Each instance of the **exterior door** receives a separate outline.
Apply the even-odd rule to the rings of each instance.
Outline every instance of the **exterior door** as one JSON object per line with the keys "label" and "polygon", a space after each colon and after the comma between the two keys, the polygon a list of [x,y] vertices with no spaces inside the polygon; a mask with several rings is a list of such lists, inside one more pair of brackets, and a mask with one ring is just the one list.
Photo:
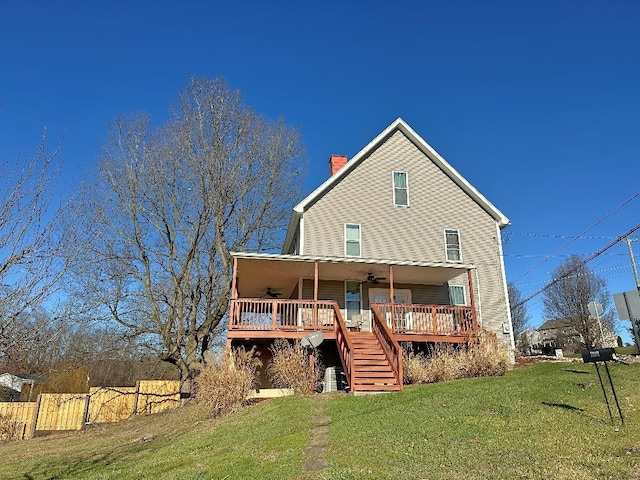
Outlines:
{"label": "exterior door", "polygon": [[[369,288],[369,309],[372,303],[390,303],[390,289],[382,288]],[[394,302],[397,304],[411,304],[411,289],[394,289]],[[404,325],[403,328],[407,328],[406,324],[411,318],[404,319],[405,315],[404,309],[399,309],[395,314],[400,317],[395,320],[396,327],[400,325]],[[388,326],[391,327],[392,323],[390,315],[388,315],[387,322]],[[405,314],[410,317],[409,313]]]}

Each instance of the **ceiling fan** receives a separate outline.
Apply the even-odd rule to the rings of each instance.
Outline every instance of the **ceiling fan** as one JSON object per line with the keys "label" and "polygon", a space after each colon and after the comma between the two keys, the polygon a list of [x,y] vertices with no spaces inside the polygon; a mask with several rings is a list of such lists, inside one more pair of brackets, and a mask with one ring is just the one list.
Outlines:
{"label": "ceiling fan", "polygon": [[381,280],[386,280],[386,277],[378,277],[376,276],[372,273],[368,273],[366,279],[360,283],[366,283],[379,284]]}
{"label": "ceiling fan", "polygon": [[273,298],[277,298],[283,295],[281,294],[283,293],[273,291],[271,287],[268,287],[267,286],[265,294],[260,298],[267,298],[265,297]]}

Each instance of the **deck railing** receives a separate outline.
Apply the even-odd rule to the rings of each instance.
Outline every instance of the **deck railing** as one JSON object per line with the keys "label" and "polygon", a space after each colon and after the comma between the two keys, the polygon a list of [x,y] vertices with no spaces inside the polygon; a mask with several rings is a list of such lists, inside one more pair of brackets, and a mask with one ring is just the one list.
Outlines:
{"label": "deck railing", "polygon": [[315,331],[319,330],[326,331],[333,331],[335,322],[336,314],[335,302],[331,301],[294,300],[282,299],[262,299],[240,298],[231,300],[229,330],[254,330]]}
{"label": "deck railing", "polygon": [[349,336],[349,332],[344,321],[340,310],[336,302],[334,305],[334,310],[336,319],[335,324],[335,335],[336,343],[348,385],[352,388],[353,384],[353,373],[354,369],[353,358],[353,353],[352,343]]}
{"label": "deck railing", "polygon": [[474,308],[462,306],[409,304],[388,304],[372,304],[380,311],[381,317],[394,334],[452,335],[465,336],[477,334],[478,329]]}
{"label": "deck railing", "polygon": [[402,388],[403,383],[402,350],[398,343],[394,338],[380,310],[376,304],[371,305],[372,317],[372,331],[376,336],[394,372],[397,384]]}

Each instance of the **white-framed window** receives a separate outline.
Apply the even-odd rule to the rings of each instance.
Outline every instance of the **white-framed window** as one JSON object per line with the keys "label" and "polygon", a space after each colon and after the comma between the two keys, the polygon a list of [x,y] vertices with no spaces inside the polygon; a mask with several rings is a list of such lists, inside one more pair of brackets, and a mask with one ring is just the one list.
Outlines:
{"label": "white-framed window", "polygon": [[461,248],[460,237],[458,229],[445,229],[444,233],[445,241],[446,260],[450,262],[462,262]]}
{"label": "white-framed window", "polygon": [[408,176],[407,172],[394,171],[392,172],[393,186],[393,191],[394,205],[399,206],[409,206],[408,181]]}
{"label": "white-framed window", "polygon": [[351,224],[347,223],[345,226],[345,257],[361,257],[361,228],[360,224]]}
{"label": "white-framed window", "polygon": [[451,285],[449,287],[450,304],[453,305],[466,306],[466,297],[465,286]]}

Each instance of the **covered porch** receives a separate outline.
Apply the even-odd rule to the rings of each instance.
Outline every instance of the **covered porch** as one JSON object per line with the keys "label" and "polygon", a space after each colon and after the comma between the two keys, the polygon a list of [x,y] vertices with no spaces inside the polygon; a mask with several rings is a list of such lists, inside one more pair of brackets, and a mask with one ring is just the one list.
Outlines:
{"label": "covered porch", "polygon": [[[301,338],[313,331],[323,331],[327,339],[335,338],[336,330],[341,320],[346,331],[374,331],[376,319],[386,326],[396,341],[459,343],[472,341],[477,337],[478,325],[473,278],[473,266],[464,264],[392,261],[370,259],[239,253],[234,253],[232,291],[229,315],[228,339],[275,338]],[[451,288],[457,296],[457,305],[452,305]]]}

